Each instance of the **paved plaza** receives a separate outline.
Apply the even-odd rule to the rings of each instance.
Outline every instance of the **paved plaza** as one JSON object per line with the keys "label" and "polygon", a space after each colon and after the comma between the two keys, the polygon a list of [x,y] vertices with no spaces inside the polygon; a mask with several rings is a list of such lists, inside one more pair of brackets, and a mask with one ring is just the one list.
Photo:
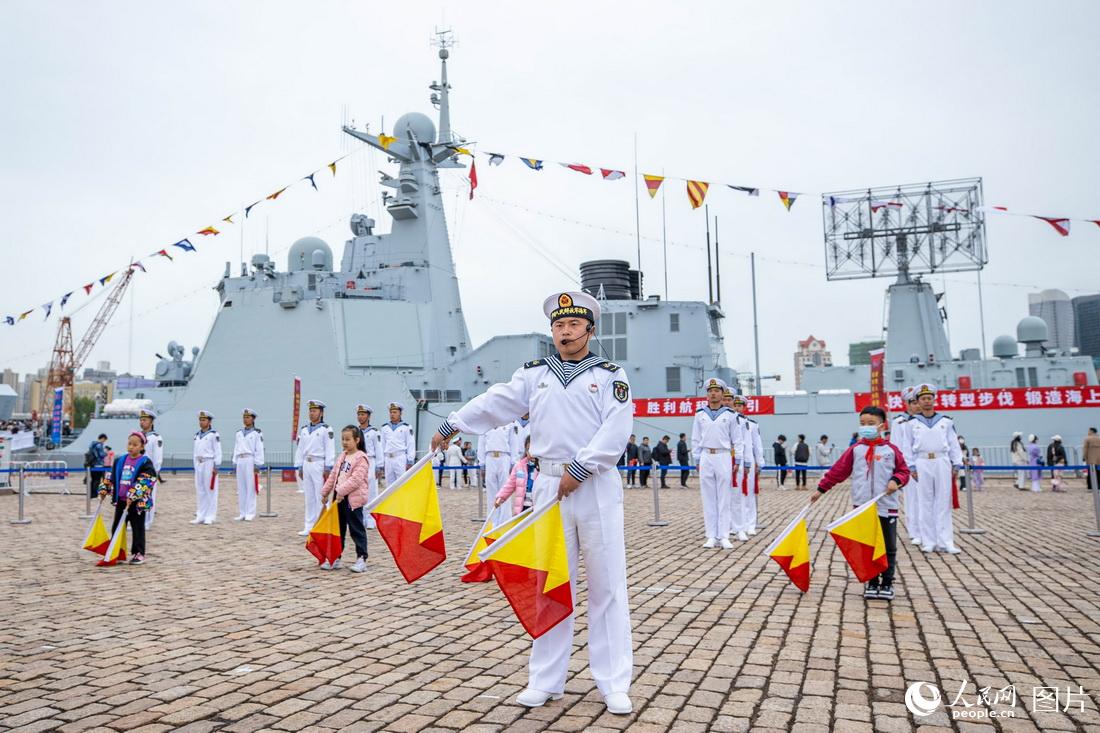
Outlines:
{"label": "paved plaza", "polygon": [[[16,496],[0,496],[0,730],[27,731],[419,731],[831,731],[1100,731],[1100,540],[1085,536],[1094,526],[1091,497],[1078,479],[1067,494],[1018,492],[999,480],[974,498],[983,535],[957,536],[964,555],[922,555],[900,532],[898,594],[894,602],[865,601],[836,547],[821,529],[850,505],[843,486],[823,498],[810,514],[812,573],[810,594],[800,594],[762,551],[809,495],[765,486],[761,507],[762,533],[731,551],[703,550],[699,493],[695,489],[662,491],[663,527],[651,527],[652,492],[626,490],[629,584],[635,648],[634,715],[607,715],[587,668],[585,591],[580,587],[577,646],[564,699],[530,711],[512,702],[525,683],[528,639],[495,584],[460,584],[461,562],[477,528],[475,490],[441,491],[449,560],[413,586],[404,583],[376,532],[369,532],[370,566],[364,575],[320,571],[301,544],[302,498],[290,484],[275,483],[275,518],[235,523],[235,491],[223,489],[217,525],[189,526],[195,496],[188,476],[164,483],[146,566],[96,568],[94,556],[78,549],[86,526],[78,481],[73,496],[35,494],[26,499],[30,525],[15,526]],[[906,689],[921,681],[937,687],[944,697],[930,715],[917,717],[906,708]],[[980,687],[1001,718],[981,717]],[[1035,687],[1059,688],[1058,697],[1035,701]]]}

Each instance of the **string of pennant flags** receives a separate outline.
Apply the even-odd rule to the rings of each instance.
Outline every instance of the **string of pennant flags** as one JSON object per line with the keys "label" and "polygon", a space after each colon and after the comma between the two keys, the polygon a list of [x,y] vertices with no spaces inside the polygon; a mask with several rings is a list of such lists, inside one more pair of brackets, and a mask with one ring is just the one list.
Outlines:
{"label": "string of pennant flags", "polygon": [[[314,191],[320,191],[315,176],[329,170],[332,178],[336,176],[338,164],[361,148],[358,148],[337,158],[326,165],[223,217],[214,225],[208,225],[181,239],[158,249],[106,275],[95,278],[83,285],[75,288],[35,308],[30,308],[17,314],[3,316],[3,324],[13,326],[25,320],[39,309],[44,313],[43,321],[50,319],[56,303],[59,313],[64,310],[72,298],[83,289],[85,296],[91,296],[96,287],[106,288],[115,276],[121,272],[138,270],[148,273],[143,260],[166,260],[174,263],[174,256],[198,251],[194,237],[217,237],[227,226],[240,225],[240,218],[248,219],[251,213],[258,205],[277,201],[281,195],[293,187],[308,183]],[[392,143],[397,138],[390,138],[388,142]]]}

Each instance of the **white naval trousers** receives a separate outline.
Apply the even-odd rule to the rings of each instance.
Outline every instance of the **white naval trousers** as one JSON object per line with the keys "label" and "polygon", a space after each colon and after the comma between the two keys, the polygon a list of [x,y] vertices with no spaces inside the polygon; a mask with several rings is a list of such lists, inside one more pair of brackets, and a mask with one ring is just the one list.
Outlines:
{"label": "white naval trousers", "polygon": [[[369,471],[368,496],[368,501],[377,497],[379,488],[379,483],[376,472],[376,467],[370,464]],[[372,514],[364,512],[363,521],[366,528],[372,529],[376,528],[376,521]]]}
{"label": "white naval trousers", "polygon": [[241,456],[235,464],[236,479],[239,514],[247,520],[255,519],[257,500],[257,488],[254,458],[250,456]]}
{"label": "white naval trousers", "polygon": [[919,480],[911,475],[909,481],[904,488],[903,497],[907,533],[911,540],[923,538],[921,512],[922,502],[920,496]]}
{"label": "white naval trousers", "polygon": [[385,454],[385,478],[387,487],[391,486],[407,469],[406,454],[403,452],[399,453],[389,453]]}
{"label": "white naval trousers", "polygon": [[718,449],[713,453],[705,448],[700,451],[698,470],[704,517],[705,534],[707,538],[719,539],[728,535],[731,529],[740,518],[732,516],[732,459],[729,451]]}
{"label": "white naval trousers", "polygon": [[157,481],[154,485],[152,492],[152,501],[146,510],[145,515],[145,530],[150,530],[153,525],[157,498],[157,489],[160,483],[159,477]]}
{"label": "white naval trousers", "polygon": [[[484,460],[485,472],[485,481],[484,492],[486,496],[486,507],[492,507],[497,494],[508,479],[512,466],[510,455],[506,453],[500,452],[499,456],[494,457],[491,452],[487,452]],[[511,498],[507,501],[511,504]]]}
{"label": "white naval trousers", "polygon": [[218,498],[219,478],[215,471],[216,467],[212,459],[196,460],[194,462],[194,472],[196,495],[196,518],[201,522],[208,521],[212,522],[216,520]]}
{"label": "white naval trousers", "polygon": [[745,469],[742,475],[743,481],[740,487],[735,490],[741,503],[741,522],[739,530],[747,532],[756,530],[757,514],[757,495],[756,490],[758,486],[759,476],[753,463],[744,464]]}
{"label": "white naval trousers", "polygon": [[951,488],[952,468],[949,459],[945,457],[931,459],[918,456],[916,461],[919,478],[918,486],[920,529],[922,548],[954,547],[952,519],[952,492]]}
{"label": "white naval trousers", "polygon": [[[628,693],[633,671],[631,631],[627,591],[622,480],[615,469],[592,475],[573,493],[561,501],[561,509],[574,603],[574,613],[534,641],[529,664],[529,688],[553,694],[563,693],[574,641],[574,617],[577,607],[578,556],[583,554],[588,587],[587,633],[590,671],[601,693]],[[555,498],[560,479],[543,473],[536,477],[533,494],[536,507]]]}
{"label": "white naval trousers", "polygon": [[299,486],[304,495],[304,529],[309,532],[320,518],[321,502],[321,492],[324,482],[324,471],[323,460],[318,458],[314,460],[304,460],[301,468],[302,477],[299,481]]}

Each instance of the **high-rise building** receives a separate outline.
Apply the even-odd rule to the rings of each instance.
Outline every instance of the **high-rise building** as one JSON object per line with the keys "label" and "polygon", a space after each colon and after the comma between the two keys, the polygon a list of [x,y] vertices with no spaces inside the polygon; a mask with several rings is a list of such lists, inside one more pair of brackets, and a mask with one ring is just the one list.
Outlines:
{"label": "high-rise building", "polygon": [[1065,292],[1055,289],[1049,289],[1036,293],[1028,294],[1029,315],[1039,317],[1046,322],[1049,332],[1049,338],[1043,345],[1045,349],[1069,354],[1075,343],[1074,309],[1069,297]]}
{"label": "high-rise building", "polygon": [[849,361],[849,365],[870,365],[870,357],[869,352],[877,349],[881,349],[885,347],[885,341],[881,340],[868,340],[850,344],[848,353]]}
{"label": "high-rise building", "polygon": [[1095,360],[1100,358],[1100,294],[1074,297],[1072,303],[1076,336],[1076,344],[1081,354],[1092,356]]}
{"label": "high-rise building", "polygon": [[815,367],[832,366],[832,360],[830,352],[826,348],[826,343],[810,335],[807,339],[798,341],[798,349],[794,355],[795,389],[801,389],[801,381],[803,370],[807,367]]}

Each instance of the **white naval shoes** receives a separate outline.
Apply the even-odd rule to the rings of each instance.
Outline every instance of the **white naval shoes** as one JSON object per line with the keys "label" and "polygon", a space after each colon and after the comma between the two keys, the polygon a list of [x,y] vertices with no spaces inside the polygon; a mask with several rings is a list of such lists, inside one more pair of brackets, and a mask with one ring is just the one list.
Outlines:
{"label": "white naval shoes", "polygon": [[726,536],[720,539],[720,544],[723,549],[733,549],[733,545]]}
{"label": "white naval shoes", "polygon": [[744,542],[748,540],[748,537],[745,531],[739,531],[736,537],[739,541]]}
{"label": "white naval shoes", "polygon": [[201,523],[204,525],[210,525],[214,523],[214,520],[210,519],[204,519]]}
{"label": "white naval shoes", "polygon": [[924,553],[929,554],[934,552],[934,546],[930,545],[921,545],[921,549]]}
{"label": "white naval shoes", "polygon": [[520,705],[531,708],[543,706],[547,701],[561,699],[564,695],[560,693],[549,693],[527,688],[517,696],[516,701]]}
{"label": "white naval shoes", "polygon": [[706,541],[703,546],[704,549],[712,549],[716,547],[716,539],[708,537]]}
{"label": "white naval shoes", "polygon": [[245,519],[244,515],[240,515],[236,517],[231,521],[237,522],[242,521]]}
{"label": "white naval shoes", "polygon": [[197,517],[193,518],[195,519],[190,520],[189,524],[197,524],[201,523],[201,519]]}
{"label": "white naval shoes", "polygon": [[604,696],[606,706],[609,713],[620,715],[626,715],[632,713],[632,703],[627,693],[610,693]]}
{"label": "white naval shoes", "polygon": [[950,545],[945,548],[945,552],[949,554],[953,554],[953,555],[962,553],[960,549],[953,545]]}
{"label": "white naval shoes", "polygon": [[310,534],[309,530],[305,529],[297,533],[299,537],[300,536],[307,536]]}
{"label": "white naval shoes", "polygon": [[758,530],[754,528],[755,529],[748,530],[747,533],[750,536],[754,536],[758,534]]}
{"label": "white naval shoes", "polygon": [[922,544],[921,540],[919,537],[915,537],[911,539],[911,543],[914,545],[918,545],[918,546]]}
{"label": "white naval shoes", "polygon": [[244,521],[248,521],[249,522],[254,520],[254,515],[248,515],[243,518]]}

